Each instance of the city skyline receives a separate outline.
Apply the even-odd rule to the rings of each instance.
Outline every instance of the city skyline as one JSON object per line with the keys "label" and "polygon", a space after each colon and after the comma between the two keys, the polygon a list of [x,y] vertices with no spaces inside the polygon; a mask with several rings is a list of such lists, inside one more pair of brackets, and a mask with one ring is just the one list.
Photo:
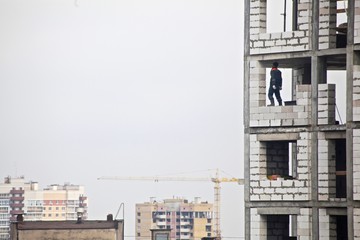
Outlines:
{"label": "city skyline", "polygon": [[[121,203],[125,203],[125,235],[133,235],[134,223],[134,203],[141,202],[154,196],[160,199],[175,196],[190,198],[199,197],[212,202],[213,196],[213,183],[169,183],[98,181],[99,176],[140,176],[169,175],[186,172],[188,176],[207,176],[211,174],[197,171],[219,168],[235,177],[243,178],[242,96],[243,14],[243,2],[235,0],[153,1],[138,0],[134,1],[64,0],[58,1],[30,0],[5,1],[0,2],[0,30],[2,34],[0,41],[0,141],[1,177],[24,175],[27,179],[49,184],[71,182],[84,186],[89,200],[89,219],[101,219],[109,213],[116,213]],[[242,237],[242,187],[231,184],[222,184],[223,236]]]}

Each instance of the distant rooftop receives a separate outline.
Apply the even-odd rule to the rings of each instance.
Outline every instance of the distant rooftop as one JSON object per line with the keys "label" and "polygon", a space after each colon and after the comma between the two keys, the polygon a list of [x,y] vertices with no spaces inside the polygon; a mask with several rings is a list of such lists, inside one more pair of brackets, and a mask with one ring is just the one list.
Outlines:
{"label": "distant rooftop", "polygon": [[75,222],[77,221],[30,221],[18,222],[17,225],[17,229],[22,230],[37,230],[60,229],[111,229],[118,228],[118,223],[123,221],[122,220],[106,221],[95,220],[91,221],[83,221],[80,223]]}

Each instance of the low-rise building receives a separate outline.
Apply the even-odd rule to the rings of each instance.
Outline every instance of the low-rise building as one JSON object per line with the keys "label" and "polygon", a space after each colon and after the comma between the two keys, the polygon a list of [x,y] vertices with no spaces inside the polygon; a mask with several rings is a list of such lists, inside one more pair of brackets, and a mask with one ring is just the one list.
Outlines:
{"label": "low-rise building", "polygon": [[21,221],[11,222],[11,229],[10,240],[27,240],[31,239],[42,240],[50,239],[55,240],[90,240],[94,239],[99,240],[124,240],[124,227],[123,220],[114,220],[110,217],[105,221],[94,220],[88,221]]}

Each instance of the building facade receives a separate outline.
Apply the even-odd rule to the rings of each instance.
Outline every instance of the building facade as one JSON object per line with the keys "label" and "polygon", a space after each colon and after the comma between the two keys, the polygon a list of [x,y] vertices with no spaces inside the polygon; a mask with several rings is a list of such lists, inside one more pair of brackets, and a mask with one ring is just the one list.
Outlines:
{"label": "building facade", "polygon": [[172,240],[184,239],[195,240],[199,240],[204,237],[212,237],[213,227],[212,225],[213,221],[213,205],[206,202],[200,202],[197,200],[193,202],[188,202],[188,200],[182,199],[167,199],[162,202],[152,201],[139,204],[136,204],[136,240],[150,239],[152,229],[171,229],[170,236]]}
{"label": "building facade", "polygon": [[[292,9],[286,13],[292,15],[283,31],[271,32],[269,28],[270,17],[275,5],[282,15],[284,1],[272,0],[245,0],[244,92],[245,166],[245,239],[260,240],[270,239],[333,240],[360,239],[360,54],[360,0],[345,1],[327,0],[302,0],[286,1]],[[268,106],[269,73],[273,63],[278,61],[280,70],[289,70],[292,76],[282,81],[291,81],[289,99],[285,99],[285,106]],[[341,92],[345,100],[341,107],[347,112],[345,122],[337,121],[337,110],[340,105],[335,96],[342,88],[346,89]],[[334,70],[343,72],[343,77],[329,79]],[[283,21],[276,24],[282,25]]]}
{"label": "building facade", "polygon": [[14,178],[6,177],[3,183],[0,184],[0,239],[9,239],[9,229],[10,223],[15,221],[18,215],[23,215],[25,221],[52,221],[77,220],[77,210],[79,206],[84,210],[83,217],[85,220],[87,217],[87,198],[84,194],[84,186],[67,184],[63,185],[52,185],[40,190],[37,182],[26,182],[24,177]]}
{"label": "building facade", "polygon": [[[286,13],[293,15],[286,25],[292,27],[276,32],[271,32],[267,23],[272,12],[270,7],[275,5],[282,12],[284,1],[264,0],[245,0],[244,90],[245,160],[245,239],[274,239],[327,240],[360,239],[360,57],[360,0],[345,1],[327,0],[302,0],[286,1],[292,9]],[[284,106],[267,106],[269,102],[267,95],[269,84],[267,79],[272,65],[275,61],[279,63],[280,70],[290,70],[291,77],[282,80],[291,82],[291,87],[281,91],[291,91],[290,97]],[[336,116],[338,106],[346,110],[345,122],[338,121]],[[335,78],[335,83],[330,83],[332,71],[342,71],[344,77]],[[342,103],[336,100],[337,92],[342,88],[346,89],[340,93],[346,100]],[[346,21],[341,22],[341,13]]]}

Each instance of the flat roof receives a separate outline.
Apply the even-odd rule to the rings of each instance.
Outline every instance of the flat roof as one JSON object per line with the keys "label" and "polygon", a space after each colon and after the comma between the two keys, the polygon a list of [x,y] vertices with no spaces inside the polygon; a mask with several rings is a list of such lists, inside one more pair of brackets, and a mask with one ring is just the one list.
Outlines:
{"label": "flat roof", "polygon": [[16,222],[17,228],[19,230],[44,230],[69,229],[118,229],[118,225],[123,221],[121,220],[110,221],[90,220],[86,220],[79,223],[76,222],[78,221],[30,221]]}

